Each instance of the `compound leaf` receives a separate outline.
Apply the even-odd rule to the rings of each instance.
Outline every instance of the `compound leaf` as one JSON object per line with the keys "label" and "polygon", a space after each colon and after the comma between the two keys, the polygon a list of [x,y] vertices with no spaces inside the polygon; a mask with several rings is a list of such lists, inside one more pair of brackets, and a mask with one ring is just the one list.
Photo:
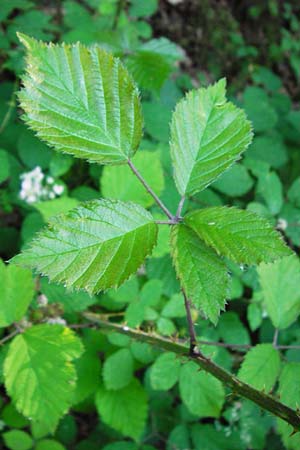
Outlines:
{"label": "compound leaf", "polygon": [[178,225],[173,227],[171,237],[173,262],[176,270],[177,275],[188,297],[196,307],[198,307],[212,322],[216,324],[221,309],[224,309],[226,292],[227,290],[229,279],[226,266],[213,250],[208,247],[199,238],[194,231],[183,225]]}
{"label": "compound leaf", "polygon": [[88,48],[78,43],[73,45],[62,44],[58,45],[42,43],[23,34],[18,34],[19,38],[28,50],[27,57],[27,73],[23,78],[24,87],[19,94],[20,103],[25,112],[24,120],[36,132],[38,137],[59,151],[102,164],[125,163],[136,151],[140,142],[142,134],[142,117],[138,91],[129,74],[119,60],[96,45]]}
{"label": "compound leaf", "polygon": [[217,253],[230,259],[238,263],[257,264],[263,261],[268,262],[287,255],[291,254],[291,250],[285,245],[279,233],[275,231],[267,220],[251,212],[242,210],[232,207],[211,207],[200,210],[197,210],[187,215],[185,223],[195,231],[199,238],[204,240],[206,244],[212,247]]}
{"label": "compound leaf", "polygon": [[226,82],[224,78],[217,83],[205,89],[203,88],[189,92],[184,99],[177,104],[171,123],[171,152],[174,168],[174,175],[177,188],[181,195],[191,195],[202,190],[209,185],[237,160],[250,143],[252,138],[251,125],[247,119],[244,112],[231,103],[226,101]]}
{"label": "compound leaf", "polygon": [[251,385],[257,389],[267,392],[271,390],[274,385],[280,370],[280,357],[278,351],[274,348],[272,344],[258,344],[248,352],[239,371],[238,376],[241,380]]}
{"label": "compound leaf", "polygon": [[65,214],[52,218],[47,229],[42,230],[32,242],[31,246],[11,260],[18,264],[35,269],[55,282],[62,282],[69,286],[84,289],[92,293],[122,284],[126,279],[138,269],[152,249],[156,241],[157,227],[148,211],[135,204],[108,200],[95,200],[86,203]]}
{"label": "compound leaf", "polygon": [[76,372],[71,360],[78,358],[84,350],[80,340],[71,330],[60,325],[48,325],[44,324],[31,327],[15,338],[10,345],[4,364],[4,373],[6,389],[13,400],[18,410],[24,415],[44,424],[50,432],[54,430],[60,417],[65,414],[72,403],[76,380]]}

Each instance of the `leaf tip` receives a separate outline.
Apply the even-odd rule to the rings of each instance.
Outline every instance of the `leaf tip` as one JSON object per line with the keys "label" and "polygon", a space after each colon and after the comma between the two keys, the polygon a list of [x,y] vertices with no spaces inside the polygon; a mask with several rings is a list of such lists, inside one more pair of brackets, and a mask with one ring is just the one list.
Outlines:
{"label": "leaf tip", "polygon": [[31,49],[33,45],[36,41],[35,39],[25,34],[20,32],[16,32],[17,36],[19,40],[27,49]]}

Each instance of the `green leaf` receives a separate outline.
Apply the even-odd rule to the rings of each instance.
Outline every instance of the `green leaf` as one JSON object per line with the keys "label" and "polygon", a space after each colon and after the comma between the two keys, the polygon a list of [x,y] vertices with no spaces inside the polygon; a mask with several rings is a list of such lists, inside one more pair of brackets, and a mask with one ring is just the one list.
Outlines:
{"label": "green leaf", "polygon": [[62,285],[57,285],[53,283],[48,282],[47,278],[41,278],[40,282],[41,288],[41,292],[47,297],[48,303],[61,303],[63,306],[64,312],[69,313],[86,310],[90,306],[97,302],[97,298],[88,294],[88,293],[82,291],[76,292],[77,291],[68,290]]}
{"label": "green leaf", "polygon": [[172,318],[182,318],[186,316],[185,308],[184,303],[184,299],[182,294],[174,294],[166,304],[163,309],[161,314],[165,317]]}
{"label": "green leaf", "polygon": [[76,381],[76,374],[75,369],[71,361],[79,357],[83,350],[80,339],[70,330],[59,325],[37,325],[28,329],[12,341],[4,364],[4,372],[6,389],[19,411],[27,417],[44,424],[48,426],[49,431],[54,431],[60,417],[66,413],[71,404]]}
{"label": "green leaf", "polygon": [[265,174],[259,177],[257,188],[257,194],[261,196],[264,200],[268,208],[272,215],[275,215],[279,213],[282,207],[283,203],[283,192],[281,180],[275,172],[270,172],[267,174]]}
{"label": "green leaf", "polygon": [[280,400],[284,403],[292,408],[299,408],[300,404],[300,386],[299,382],[300,376],[300,363],[293,362],[285,364],[279,379],[279,388]]}
{"label": "green leaf", "polygon": [[236,313],[232,312],[228,312],[222,315],[218,325],[218,329],[220,336],[225,343],[232,344],[237,344],[235,343],[250,345],[250,339],[249,334],[246,328],[241,321],[239,317]]}
{"label": "green leaf", "polygon": [[110,426],[124,435],[132,438],[137,441],[139,440],[144,429],[146,421],[148,408],[147,401],[147,395],[144,389],[138,380],[134,379],[131,383],[124,388],[116,391],[111,390],[107,390],[102,386],[98,391],[96,397],[96,407],[104,423]]}
{"label": "green leaf", "polygon": [[300,281],[300,262],[296,255],[292,255],[281,259],[271,264],[261,264],[258,268],[258,272],[265,306],[269,316],[275,328],[284,329],[291,325],[297,318],[300,312],[300,293],[299,289]]}
{"label": "green leaf", "polygon": [[227,428],[220,426],[220,427],[209,424],[196,424],[192,426],[191,435],[194,446],[193,449],[196,450],[245,450],[245,448],[242,444],[241,438],[239,433],[234,429],[228,433]]}
{"label": "green leaf", "polygon": [[90,396],[95,393],[100,384],[101,378],[100,376],[101,368],[99,355],[90,351],[85,351],[81,357],[75,361],[75,365],[77,376],[77,381],[76,386],[74,392],[72,403],[77,404],[83,401]]}
{"label": "green leaf", "polygon": [[29,434],[23,431],[15,430],[11,430],[4,433],[3,434],[3,439],[8,449],[15,450],[28,450],[32,448],[33,442],[32,438]]}
{"label": "green leaf", "polygon": [[50,439],[44,439],[42,440],[37,442],[36,447],[35,445],[35,450],[66,450],[66,446],[65,448],[60,442]]}
{"label": "green leaf", "polygon": [[0,327],[5,327],[21,320],[34,296],[34,283],[31,272],[29,270],[14,266],[6,266],[0,258],[0,287],[1,285],[0,294]]}
{"label": "green leaf", "polygon": [[65,197],[58,198],[51,200],[38,202],[33,205],[39,212],[45,221],[49,221],[53,216],[66,212],[76,207],[79,203],[77,199],[71,198],[64,196]]}
{"label": "green leaf", "polygon": [[[146,191],[144,187],[132,172],[128,166],[108,166],[104,168],[101,178],[101,192],[104,197],[126,201],[133,201],[140,204],[145,207],[153,205],[154,201],[153,197]],[[164,177],[159,154],[158,152],[152,152],[142,151],[135,156],[134,160],[134,164],[143,177],[159,197],[164,188]]]}
{"label": "green leaf", "polygon": [[254,126],[254,130],[257,132],[263,132],[268,130],[272,128],[277,124],[278,118],[277,114],[275,110],[272,106],[269,98],[266,92],[262,89],[250,86],[245,89],[244,95],[244,105],[246,112]]}
{"label": "green leaf", "polygon": [[267,163],[276,168],[282,167],[286,163],[288,159],[288,154],[282,138],[280,134],[274,133],[273,134],[260,136],[255,137],[252,144],[247,151],[245,155],[246,159],[249,159]]}
{"label": "green leaf", "polygon": [[6,180],[9,177],[10,173],[10,167],[9,158],[7,152],[4,150],[0,149],[0,184]]}
{"label": "green leaf", "polygon": [[252,187],[254,183],[245,166],[241,164],[235,164],[220,177],[212,186],[215,189],[229,196],[234,197],[242,196],[246,194]]}
{"label": "green leaf", "polygon": [[180,424],[173,428],[173,429],[169,435],[167,443],[167,450],[183,450],[191,448],[190,435],[189,430],[186,424]]}
{"label": "green leaf", "polygon": [[219,418],[223,404],[225,400],[225,393],[221,383],[211,375],[203,371],[199,371],[199,367],[193,362],[188,362],[181,367],[179,385],[181,398],[191,413],[196,415],[199,417],[212,417]]}
{"label": "green leaf", "polygon": [[25,128],[19,135],[17,144],[18,154],[21,160],[26,167],[33,169],[38,166],[43,169],[47,169],[50,163],[53,151],[52,151],[42,142],[34,136],[33,132]]}
{"label": "green leaf", "polygon": [[142,121],[141,110],[138,92],[129,74],[120,61],[96,45],[88,48],[78,43],[73,45],[56,45],[42,43],[22,34],[18,34],[19,38],[28,50],[27,59],[27,74],[23,79],[24,88],[19,92],[20,103],[26,114],[24,118],[28,125],[36,132],[38,137],[59,151],[102,164],[125,163],[136,151],[140,143],[142,132]]}
{"label": "green leaf", "polygon": [[274,348],[272,344],[258,344],[247,353],[237,376],[243,381],[251,385],[257,389],[267,392],[271,390],[275,383],[280,370],[280,357],[278,351]]}
{"label": "green leaf", "polygon": [[92,293],[122,284],[128,277],[138,269],[152,249],[156,241],[157,227],[149,213],[141,207],[132,203],[104,200],[96,200],[85,203],[66,214],[55,217],[50,221],[48,228],[40,232],[36,239],[32,241],[31,246],[12,259],[15,263],[32,268],[49,277],[51,281],[64,283],[68,286],[84,289]]}
{"label": "green leaf", "polygon": [[177,275],[185,291],[187,296],[195,306],[199,308],[203,313],[207,317],[215,324],[217,323],[220,311],[224,309],[226,292],[228,285],[229,279],[226,266],[222,260],[216,255],[214,251],[207,247],[192,230],[183,225],[178,225],[172,228],[171,238],[173,262],[176,270]]}
{"label": "green leaf", "polygon": [[300,208],[300,177],[296,178],[289,189],[287,194],[289,201],[297,207]]}
{"label": "green leaf", "polygon": [[257,264],[262,261],[269,262],[278,258],[291,254],[291,250],[285,245],[279,233],[275,231],[267,220],[253,213],[232,207],[211,207],[191,212],[186,216],[185,223],[193,229],[200,238],[204,240],[206,244],[212,247],[219,254],[227,257],[237,263]]}
{"label": "green leaf", "polygon": [[131,5],[129,10],[130,16],[135,17],[147,17],[153,15],[156,11],[158,7],[158,1],[156,0],[147,0],[147,2],[142,2],[139,0],[131,0]]}
{"label": "green leaf", "polygon": [[103,368],[103,378],[106,389],[111,390],[118,390],[123,388],[127,386],[131,381],[133,377],[134,361],[131,353],[129,349],[125,348],[119,350],[115,352],[106,359]]}
{"label": "green leaf", "polygon": [[252,138],[250,122],[246,118],[245,113],[231,103],[226,101],[225,93],[225,78],[207,88],[189,92],[184,99],[177,104],[171,123],[171,152],[174,168],[174,175],[178,191],[183,195],[191,195],[204,189],[216,179],[237,160],[250,143]]}
{"label": "green leaf", "polygon": [[[298,410],[300,405],[300,386],[299,382],[300,376],[300,363],[294,362],[285,364],[280,376],[279,381],[279,387],[278,391],[280,397],[280,401],[292,408]],[[282,420],[278,420],[278,430],[282,437],[283,442],[286,448],[290,450],[299,450],[300,440],[299,432],[295,434],[292,426]]]}
{"label": "green leaf", "polygon": [[173,68],[175,61],[182,59],[183,53],[177,45],[167,39],[167,38],[162,37],[158,39],[153,39],[141,45],[133,55],[129,56],[127,62],[127,66],[132,74],[134,79],[141,88],[157,91],[159,91],[166,80],[169,76]]}
{"label": "green leaf", "polygon": [[181,364],[180,360],[176,354],[172,353],[164,353],[158,357],[154,363],[151,368],[150,375],[150,379],[151,385],[154,390],[158,390],[167,391],[173,387],[177,382],[179,377],[179,373]]}

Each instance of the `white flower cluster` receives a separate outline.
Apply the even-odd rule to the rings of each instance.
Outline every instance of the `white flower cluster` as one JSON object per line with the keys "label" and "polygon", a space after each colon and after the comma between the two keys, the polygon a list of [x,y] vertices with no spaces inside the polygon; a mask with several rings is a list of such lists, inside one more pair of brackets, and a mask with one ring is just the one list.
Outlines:
{"label": "white flower cluster", "polygon": [[55,182],[54,178],[45,175],[39,166],[36,166],[32,171],[21,174],[21,189],[19,195],[21,199],[30,204],[43,200],[50,200],[56,197],[61,195],[64,191],[64,186]]}

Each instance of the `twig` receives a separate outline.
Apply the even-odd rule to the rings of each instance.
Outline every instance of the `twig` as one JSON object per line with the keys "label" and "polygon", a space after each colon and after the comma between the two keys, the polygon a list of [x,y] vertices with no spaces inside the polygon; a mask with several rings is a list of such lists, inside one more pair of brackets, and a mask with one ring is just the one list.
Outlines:
{"label": "twig", "polygon": [[273,343],[272,343],[274,348],[277,349],[278,347],[278,338],[279,332],[278,328],[276,328],[274,334],[273,339]]}
{"label": "twig", "polygon": [[149,194],[153,197],[155,201],[158,205],[164,212],[170,220],[174,220],[174,216],[172,214],[150,187],[142,176],[134,165],[130,159],[128,159],[128,164],[132,171],[135,175],[140,181],[143,185]]}
{"label": "twig", "polygon": [[191,314],[191,308],[190,310],[191,305],[190,301],[188,299],[184,290],[182,290],[184,298],[185,306],[187,317],[188,326],[190,341],[190,354],[193,355],[197,349],[197,339],[193,321]]}
{"label": "twig", "polygon": [[185,200],[185,196],[182,196],[182,197],[178,205],[178,210],[177,208],[176,216],[175,216],[178,220],[181,216],[182,211],[184,204]]}
{"label": "twig", "polygon": [[4,117],[0,126],[0,133],[2,133],[6,127],[11,117],[11,116],[13,109],[16,105],[16,88],[19,82],[15,81],[12,94],[10,99],[8,103],[9,106],[7,111]]}
{"label": "twig", "polygon": [[232,389],[233,393],[237,394],[254,402],[259,406],[292,425],[295,431],[300,431],[300,414],[296,411],[282,403],[274,397],[256,389],[240,380],[235,376],[219,366],[209,359],[200,353],[192,355],[188,353],[187,347],[155,334],[151,335],[140,330],[135,330],[122,325],[101,320],[97,314],[89,313],[82,314],[89,320],[97,324],[104,329],[118,332],[140,341],[145,342],[162,350],[172,352],[193,361],[201,368],[212,375],[219,380]]}
{"label": "twig", "polygon": [[0,346],[4,345],[4,343],[5,343],[14,337],[21,332],[17,329],[15,330],[6,336],[2,339],[0,341]]}
{"label": "twig", "polygon": [[158,224],[167,225],[172,226],[170,225],[175,225],[179,222],[175,220],[164,221],[160,220],[156,220],[155,223]]}

